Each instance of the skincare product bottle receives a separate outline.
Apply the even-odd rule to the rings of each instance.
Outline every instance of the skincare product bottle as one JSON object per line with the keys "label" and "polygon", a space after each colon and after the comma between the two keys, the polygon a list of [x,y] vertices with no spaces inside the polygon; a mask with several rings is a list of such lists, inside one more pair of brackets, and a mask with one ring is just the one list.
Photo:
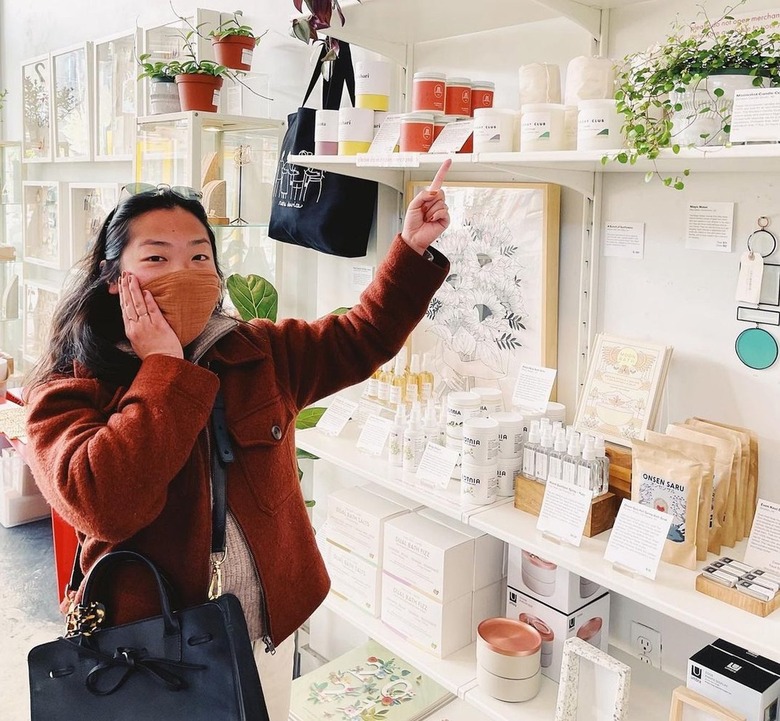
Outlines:
{"label": "skincare product bottle", "polygon": [[389,391],[392,374],[391,368],[392,366],[392,361],[387,361],[382,367],[378,380],[378,402],[385,405],[389,404]]}
{"label": "skincare product bottle", "polygon": [[601,470],[601,465],[596,459],[596,454],[592,436],[587,436],[582,451],[582,458],[580,461],[578,469],[578,478],[577,482],[580,487],[590,490],[594,497],[598,495],[601,484],[600,472]]}
{"label": "skincare product bottle", "polygon": [[403,453],[404,431],[406,423],[405,413],[403,405],[399,405],[396,409],[395,416],[388,440],[388,459],[391,466],[398,467],[402,467],[403,463]]}
{"label": "skincare product bottle", "polygon": [[404,392],[405,386],[405,348],[396,356],[395,361],[393,374],[391,380],[389,402],[391,407],[395,408],[399,406],[403,406],[405,396]]}
{"label": "skincare product bottle", "polygon": [[540,444],[540,430],[538,421],[532,421],[528,439],[524,445],[523,450],[523,461],[522,472],[525,477],[531,479],[535,479],[535,470],[536,454],[537,450],[541,450]]}
{"label": "skincare product bottle", "polygon": [[596,458],[600,465],[600,486],[599,495],[609,491],[609,481],[610,461],[605,452],[605,440],[603,436],[596,436],[595,440]]}
{"label": "skincare product bottle", "polygon": [[536,480],[544,485],[547,482],[549,470],[549,459],[550,453],[554,450],[553,445],[552,428],[548,424],[545,428],[542,433],[541,443],[535,453],[535,464],[534,471]]}
{"label": "skincare product bottle", "polygon": [[563,472],[563,481],[577,486],[578,478],[578,471],[580,459],[579,439],[577,433],[572,433],[568,446],[567,453],[564,457],[562,462]]}
{"label": "skincare product bottle", "polygon": [[427,403],[425,416],[423,424],[423,432],[425,436],[426,442],[432,442],[440,445],[444,445],[444,439],[435,409],[435,403],[430,399]]}
{"label": "skincare product bottle", "polygon": [[382,365],[369,377],[364,395],[369,401],[378,402],[379,377],[382,372]]}
{"label": "skincare product bottle", "polygon": [[427,402],[433,397],[434,375],[430,369],[431,365],[431,357],[429,353],[423,353],[422,366],[419,375],[419,386],[420,398],[422,402]]}
{"label": "skincare product bottle", "polygon": [[403,459],[402,463],[403,471],[409,473],[416,473],[418,467],[425,447],[425,438],[421,419],[419,403],[415,402],[412,406],[409,421],[405,427],[403,437]]}
{"label": "skincare product bottle", "polygon": [[419,383],[420,361],[419,354],[412,354],[410,369],[405,376],[405,402],[408,406],[417,402],[420,400]]}
{"label": "skincare product bottle", "polygon": [[557,433],[555,439],[554,447],[552,451],[549,455],[548,468],[548,480],[552,480],[563,481],[563,459],[566,454],[567,446],[565,432],[561,428]]}

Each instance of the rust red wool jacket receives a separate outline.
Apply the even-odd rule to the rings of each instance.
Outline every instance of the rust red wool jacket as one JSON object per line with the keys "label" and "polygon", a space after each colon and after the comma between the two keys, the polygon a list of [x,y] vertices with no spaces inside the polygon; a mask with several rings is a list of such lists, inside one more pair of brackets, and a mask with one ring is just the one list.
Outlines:
{"label": "rust red wool jacket", "polygon": [[[236,460],[228,469],[228,505],[245,536],[265,591],[273,641],[277,645],[307,619],[328,593],[329,580],[306,513],[296,469],[294,423],[298,411],[313,402],[364,379],[396,353],[425,312],[430,299],[449,271],[446,259],[435,251],[433,261],[414,252],[398,236],[359,304],[343,316],[330,315],[311,323],[296,320],[243,322],[213,345],[200,365],[164,355],[146,357],[129,387],[116,387],[75,370],[73,376],[57,378],[34,390],[29,400],[28,432],[31,466],[38,485],[51,506],[76,529],[82,545],[82,565],[85,572],[106,552],[127,547],[149,556],[171,580],[182,607],[206,602],[210,573],[211,512],[208,436],[205,431],[218,386],[223,390]],[[158,613],[156,591],[142,569],[130,566],[118,570],[105,594],[111,623],[122,623]]]}

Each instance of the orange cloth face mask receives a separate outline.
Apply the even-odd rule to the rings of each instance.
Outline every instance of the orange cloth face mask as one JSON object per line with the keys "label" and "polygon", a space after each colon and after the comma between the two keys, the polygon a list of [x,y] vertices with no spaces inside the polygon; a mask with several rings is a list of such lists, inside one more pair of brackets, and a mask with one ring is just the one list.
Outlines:
{"label": "orange cloth face mask", "polygon": [[158,305],[163,316],[178,337],[183,347],[188,345],[203,331],[219,300],[221,291],[220,279],[213,270],[199,269],[184,269],[161,276],[146,283],[143,289],[149,291]]}

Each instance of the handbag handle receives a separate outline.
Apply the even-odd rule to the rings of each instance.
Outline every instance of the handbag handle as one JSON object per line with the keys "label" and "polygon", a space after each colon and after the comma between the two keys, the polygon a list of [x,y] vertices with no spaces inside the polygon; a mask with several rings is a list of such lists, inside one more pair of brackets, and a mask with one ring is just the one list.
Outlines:
{"label": "handbag handle", "polygon": [[[333,72],[330,81],[323,80],[322,99],[322,108],[339,110],[344,85],[346,85],[349,96],[353,106],[355,106],[356,90],[354,68],[352,61],[351,50],[348,43],[340,41],[338,57],[333,61]],[[305,106],[315,86],[321,75],[327,52],[327,48],[323,45],[316,63],[301,106]]]}

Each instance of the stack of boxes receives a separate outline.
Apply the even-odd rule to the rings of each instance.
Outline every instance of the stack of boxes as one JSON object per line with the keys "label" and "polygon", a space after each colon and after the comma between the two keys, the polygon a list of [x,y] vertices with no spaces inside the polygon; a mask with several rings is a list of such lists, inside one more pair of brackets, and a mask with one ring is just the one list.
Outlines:
{"label": "stack of boxes", "polygon": [[608,651],[610,593],[601,586],[523,550],[510,546],[508,554],[508,567],[506,617],[525,621],[538,630],[542,638],[541,659],[542,673],[554,681],[559,682],[563,651],[563,644],[566,639],[575,636],[589,642],[604,651]]}

